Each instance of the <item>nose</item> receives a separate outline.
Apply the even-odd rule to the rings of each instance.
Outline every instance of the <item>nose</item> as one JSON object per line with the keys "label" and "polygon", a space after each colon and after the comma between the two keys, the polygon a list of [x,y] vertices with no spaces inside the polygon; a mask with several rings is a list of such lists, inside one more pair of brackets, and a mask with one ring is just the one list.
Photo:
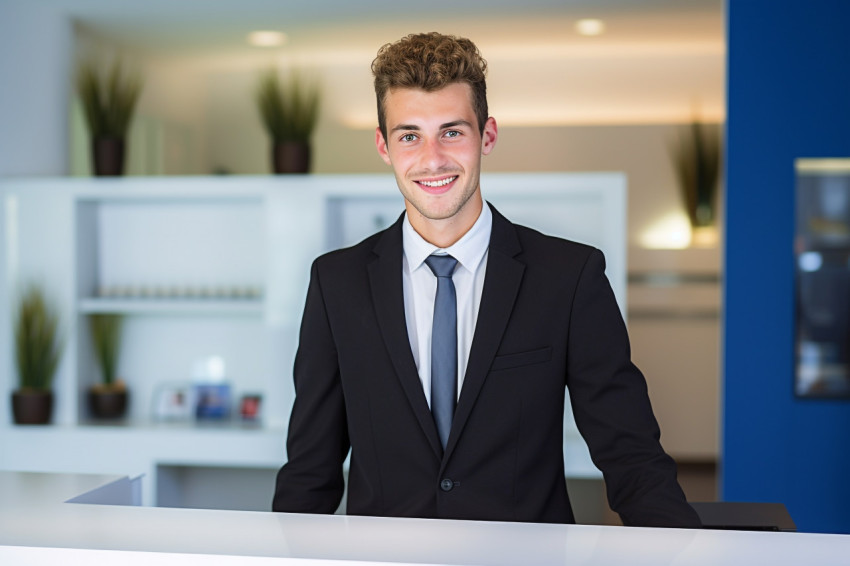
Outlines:
{"label": "nose", "polygon": [[422,161],[423,168],[436,172],[444,168],[448,160],[444,149],[441,144],[439,139],[429,139],[423,144]]}

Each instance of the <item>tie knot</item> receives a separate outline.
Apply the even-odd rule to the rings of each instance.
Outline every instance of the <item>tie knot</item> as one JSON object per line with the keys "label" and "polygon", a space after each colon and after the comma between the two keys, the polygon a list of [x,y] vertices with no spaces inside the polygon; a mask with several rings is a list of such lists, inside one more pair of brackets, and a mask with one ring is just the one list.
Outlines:
{"label": "tie knot", "polygon": [[425,262],[437,278],[438,277],[451,277],[458,262],[459,261],[450,255],[430,255],[425,261]]}

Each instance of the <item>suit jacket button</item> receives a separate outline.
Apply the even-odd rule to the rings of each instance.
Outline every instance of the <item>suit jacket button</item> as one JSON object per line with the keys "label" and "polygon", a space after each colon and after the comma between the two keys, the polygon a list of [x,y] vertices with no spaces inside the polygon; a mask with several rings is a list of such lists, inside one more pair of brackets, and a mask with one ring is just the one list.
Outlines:
{"label": "suit jacket button", "polygon": [[450,479],[443,479],[440,484],[440,488],[445,492],[449,492],[453,489],[454,485],[453,481]]}

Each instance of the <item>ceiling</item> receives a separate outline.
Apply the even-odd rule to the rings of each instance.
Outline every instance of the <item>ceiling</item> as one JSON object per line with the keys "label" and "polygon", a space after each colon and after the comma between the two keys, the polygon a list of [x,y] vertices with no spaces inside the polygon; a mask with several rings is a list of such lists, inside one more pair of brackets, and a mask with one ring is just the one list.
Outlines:
{"label": "ceiling", "polygon": [[[375,117],[368,68],[379,46],[410,33],[433,30],[473,38],[489,63],[488,96],[503,125],[674,123],[685,121],[697,111],[704,120],[724,120],[725,40],[723,0],[433,0],[427,2],[404,0],[151,0],[136,2],[108,0],[38,0],[70,17],[78,27],[78,37],[99,39],[176,70],[172,74],[207,72],[207,82],[220,82],[239,70],[254,69],[272,56],[277,64],[332,69],[325,107],[351,128],[371,128]],[[275,30],[287,33],[288,43],[272,50],[248,46],[246,37],[253,30]],[[607,23],[604,35],[585,38],[575,31],[576,20],[597,17]]]}
{"label": "ceiling", "polygon": [[310,0],[146,0],[142,2],[117,2],[113,0],[38,0],[60,9],[89,31],[132,48],[155,52],[181,53],[244,50],[247,32],[258,29],[273,29],[288,33],[290,50],[325,48],[329,50],[369,48],[373,53],[376,46],[410,32],[438,29],[449,33],[460,29],[482,46],[540,44],[565,46],[589,43],[588,38],[579,36],[572,27],[577,19],[591,17],[605,19],[608,32],[593,40],[594,44],[619,45],[687,43],[693,45],[723,45],[723,0],[433,0],[427,2],[400,0]]}

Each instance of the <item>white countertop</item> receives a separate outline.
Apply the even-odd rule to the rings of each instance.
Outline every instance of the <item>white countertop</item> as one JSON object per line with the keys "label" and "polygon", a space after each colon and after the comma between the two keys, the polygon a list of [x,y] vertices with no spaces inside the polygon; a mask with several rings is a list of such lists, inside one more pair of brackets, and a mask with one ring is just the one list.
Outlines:
{"label": "white countertop", "polygon": [[666,565],[798,565],[802,564],[845,565],[850,561],[850,536],[794,533],[715,531],[405,519],[158,508],[70,503],[66,500],[99,489],[87,499],[97,501],[97,494],[122,483],[130,488],[126,477],[0,472],[0,564],[115,564],[245,564],[318,564],[342,561],[349,564],[528,565]]}

